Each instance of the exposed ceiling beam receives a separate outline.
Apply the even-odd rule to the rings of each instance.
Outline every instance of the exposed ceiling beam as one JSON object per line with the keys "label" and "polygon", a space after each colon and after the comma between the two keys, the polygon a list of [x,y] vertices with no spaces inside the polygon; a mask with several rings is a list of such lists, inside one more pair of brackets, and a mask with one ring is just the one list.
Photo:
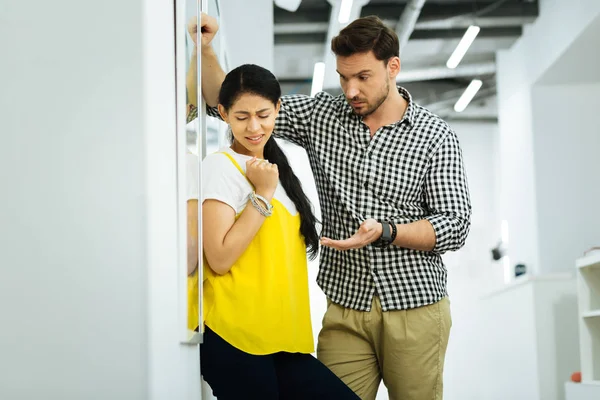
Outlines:
{"label": "exposed ceiling beam", "polygon": [[466,64],[462,64],[452,70],[444,66],[440,67],[432,67],[413,70],[401,70],[401,71],[397,78],[397,82],[411,82],[418,81],[442,79],[480,76],[494,74],[496,71],[496,66],[495,62],[485,62],[487,63]]}
{"label": "exposed ceiling beam", "polygon": [[452,113],[448,112],[447,114],[440,114],[438,115],[447,122],[452,123],[457,123],[459,122],[466,123],[489,124],[498,123],[498,117],[490,116],[480,116],[460,115],[460,113]]}
{"label": "exposed ceiling beam", "polygon": [[420,15],[423,6],[426,0],[410,0],[405,7],[397,23],[395,28],[399,41],[399,50],[401,54],[406,44],[413,33],[417,21]]}
{"label": "exposed ceiling beam", "polygon": [[274,34],[291,34],[306,33],[327,32],[329,24],[324,22],[318,22],[316,23],[276,23],[274,27]]}
{"label": "exposed ceiling beam", "polygon": [[[440,23],[464,24],[468,19],[457,19],[456,16],[469,15],[474,11],[472,2],[450,2],[446,3],[426,2],[423,7],[417,23],[417,27],[422,23],[433,21]],[[274,6],[274,19],[276,23],[316,23],[321,22],[328,23],[332,7],[326,0],[318,3],[306,4],[302,3],[296,12],[290,12]],[[511,2],[504,3],[494,10],[477,17],[477,21],[492,18],[519,18],[528,19],[537,17],[539,13],[538,2]],[[402,4],[386,3],[371,3],[362,8],[360,16],[378,15],[387,20],[393,21],[393,26],[399,19],[404,8]]]}
{"label": "exposed ceiling beam", "polygon": [[[417,101],[417,103],[421,104],[426,108],[434,112],[438,112],[453,107],[456,102],[464,92],[466,87],[462,87],[462,88],[443,93],[435,102]],[[472,102],[476,102],[496,95],[495,81],[491,84],[486,84],[486,86],[478,91]]]}
{"label": "exposed ceiling beam", "polygon": [[[294,34],[327,32],[329,24],[326,22],[318,22],[278,23],[276,22],[274,28],[274,34]],[[502,17],[490,18],[482,17],[477,19],[477,24],[480,28],[497,27],[501,27],[505,28],[512,27],[518,27],[529,24],[535,21],[535,17]],[[416,22],[415,30],[440,30],[454,28],[466,28],[473,23],[471,20],[463,19],[445,19],[441,20],[436,20],[421,22]],[[389,19],[382,19],[385,24],[394,30],[398,21]]]}
{"label": "exposed ceiling beam", "polygon": [[[478,77],[496,74],[496,65],[494,61],[489,62],[462,64],[454,69],[450,69],[445,66],[431,67],[427,67],[415,69],[402,69],[397,78],[398,83],[414,82],[447,79]],[[301,77],[287,76],[278,77],[279,83],[294,84],[303,84],[311,82],[312,76]],[[340,85],[336,77],[334,84],[328,87]]]}
{"label": "exposed ceiling beam", "polygon": [[[465,28],[448,28],[446,29],[420,29],[414,30],[412,36],[411,34],[410,39],[420,40],[427,39],[461,39],[465,33]],[[494,38],[517,37],[521,36],[523,30],[521,26],[512,26],[504,27],[498,26],[500,27],[488,27],[482,28],[477,36],[479,38]]]}
{"label": "exposed ceiling beam", "polygon": [[[284,44],[324,43],[327,38],[327,33],[314,31],[310,32],[290,32],[288,33],[275,33],[274,40],[274,45]],[[418,40],[460,39],[466,31],[462,28],[448,28],[446,29],[417,29],[411,32],[409,39]],[[478,38],[493,38],[520,37],[522,34],[522,27],[518,26],[510,26],[508,27],[486,27],[481,29]]]}
{"label": "exposed ceiling beam", "polygon": [[[419,20],[420,21],[436,20],[450,18],[454,18],[465,15],[466,16],[473,14],[477,10],[474,10],[472,2],[451,2],[443,3],[431,2],[423,5]],[[539,14],[539,8],[536,0],[535,2],[505,2],[498,7],[478,17],[509,17],[522,16],[537,17]],[[363,8],[361,16],[372,15],[384,15],[388,18],[399,18],[403,9],[400,5],[391,3],[373,3]],[[484,8],[483,5],[477,8]]]}
{"label": "exposed ceiling beam", "polygon": [[[489,17],[485,15],[477,18],[477,25],[482,28],[491,27],[500,27],[523,26],[534,22],[536,18],[535,16],[515,16],[493,17]],[[416,29],[435,29],[458,28],[466,28],[473,24],[473,20],[465,18],[451,18],[445,19],[423,21],[418,21],[416,25]]]}

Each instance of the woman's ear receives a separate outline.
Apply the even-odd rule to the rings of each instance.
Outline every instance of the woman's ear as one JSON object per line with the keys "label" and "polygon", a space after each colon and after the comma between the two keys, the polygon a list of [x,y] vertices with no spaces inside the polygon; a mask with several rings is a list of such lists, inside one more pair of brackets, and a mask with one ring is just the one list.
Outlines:
{"label": "woman's ear", "polygon": [[224,122],[229,123],[228,119],[228,115],[226,109],[220,104],[218,104],[218,111],[220,115]]}
{"label": "woman's ear", "polygon": [[279,113],[281,105],[281,100],[278,100],[278,101],[275,108],[275,114],[277,115]]}

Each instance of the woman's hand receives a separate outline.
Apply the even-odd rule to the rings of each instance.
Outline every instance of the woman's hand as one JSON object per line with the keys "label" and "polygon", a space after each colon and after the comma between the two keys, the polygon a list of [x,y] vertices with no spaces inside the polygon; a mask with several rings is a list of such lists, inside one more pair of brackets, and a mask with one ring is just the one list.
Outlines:
{"label": "woman's hand", "polygon": [[[205,13],[201,13],[201,43],[203,48],[209,46],[217,32],[219,27],[216,19],[213,17]],[[187,26],[187,29],[193,41],[195,46],[197,46],[198,34],[198,20],[196,16],[189,19]]]}
{"label": "woman's hand", "polygon": [[265,160],[261,160],[256,158],[246,161],[246,175],[249,181],[254,185],[256,193],[270,200],[272,197],[276,189],[279,182],[279,176],[277,164],[272,164]]}
{"label": "woman's hand", "polygon": [[218,31],[219,27],[217,20],[213,17],[205,13],[201,13],[201,31],[200,29],[201,37],[201,44],[203,48],[210,46],[213,39]]}

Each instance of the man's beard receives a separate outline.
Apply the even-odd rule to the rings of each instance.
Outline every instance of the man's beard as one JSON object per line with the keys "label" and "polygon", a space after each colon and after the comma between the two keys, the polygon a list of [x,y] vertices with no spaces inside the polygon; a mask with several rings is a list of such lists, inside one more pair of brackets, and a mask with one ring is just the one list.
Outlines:
{"label": "man's beard", "polygon": [[[353,108],[353,112],[357,115],[362,116],[360,117],[365,117],[371,114],[377,110],[383,103],[387,98],[389,94],[389,82],[386,82],[383,92],[380,97],[378,97],[372,106],[370,106],[365,110],[360,112]],[[349,102],[353,100],[361,100],[359,99],[350,99]],[[369,103],[366,104],[369,105]]]}

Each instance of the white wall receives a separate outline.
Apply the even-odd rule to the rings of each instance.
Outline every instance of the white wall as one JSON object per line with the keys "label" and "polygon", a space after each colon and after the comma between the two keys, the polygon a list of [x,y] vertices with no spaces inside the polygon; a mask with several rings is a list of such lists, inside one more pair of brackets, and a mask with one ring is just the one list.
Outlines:
{"label": "white wall", "polygon": [[274,13],[272,0],[252,0],[251,6],[249,0],[220,0],[223,33],[230,70],[244,63],[251,63],[259,65],[272,71],[274,70]]}
{"label": "white wall", "polygon": [[[497,75],[500,137],[501,183],[500,206],[500,217],[508,220],[510,230],[511,242],[508,251],[513,263],[524,262],[535,273],[545,272],[546,265],[541,264],[540,255],[539,219],[552,217],[539,214],[538,205],[547,199],[539,197],[546,194],[537,191],[540,170],[535,168],[534,159],[539,155],[534,142],[534,130],[541,116],[539,113],[533,114],[532,91],[534,86],[562,56],[576,40],[600,14],[600,2],[593,0],[580,0],[576,8],[572,2],[556,0],[540,0],[540,15],[535,23],[525,29],[523,36],[511,49],[499,52],[497,56],[498,71]],[[576,63],[571,63],[570,76],[577,76],[589,70],[584,64],[594,61],[581,59]],[[558,102],[543,118],[553,120],[560,111]],[[587,51],[588,56],[593,53]]]}
{"label": "white wall", "polygon": [[[67,0],[52,1],[4,1],[0,34],[2,89],[0,93],[0,179],[3,194],[0,198],[0,314],[3,320],[0,335],[0,398],[14,400],[47,398],[68,399],[172,399],[199,398],[198,349],[179,346],[176,304],[175,240],[174,197],[159,195],[175,184],[174,150],[169,156],[159,145],[174,144],[173,91],[173,6],[156,0],[139,2]],[[156,228],[165,228],[161,242],[150,242],[158,238]],[[162,172],[151,176],[151,164]]]}
{"label": "white wall", "polygon": [[590,247],[600,245],[600,213],[595,211],[600,200],[600,127],[597,120],[598,107],[600,95],[600,80],[597,84],[587,83],[567,85],[547,85],[535,87],[532,94],[534,126],[535,170],[538,199],[537,204],[540,253],[540,262],[546,272],[555,272],[563,270],[572,271],[575,259],[581,256]]}
{"label": "white wall", "polygon": [[494,155],[498,150],[498,125],[493,123],[451,123],[451,127],[456,131],[462,148],[473,209],[471,230],[465,245],[460,251],[447,253],[443,258],[448,270],[448,285],[453,323],[446,358],[444,377],[444,398],[448,400],[474,400],[483,398],[481,385],[475,384],[484,378],[480,368],[474,367],[483,364],[482,357],[489,343],[481,339],[483,328],[483,312],[479,297],[502,284],[503,280],[502,262],[493,262],[490,250],[495,247],[500,237],[500,225],[497,208],[497,167]]}

